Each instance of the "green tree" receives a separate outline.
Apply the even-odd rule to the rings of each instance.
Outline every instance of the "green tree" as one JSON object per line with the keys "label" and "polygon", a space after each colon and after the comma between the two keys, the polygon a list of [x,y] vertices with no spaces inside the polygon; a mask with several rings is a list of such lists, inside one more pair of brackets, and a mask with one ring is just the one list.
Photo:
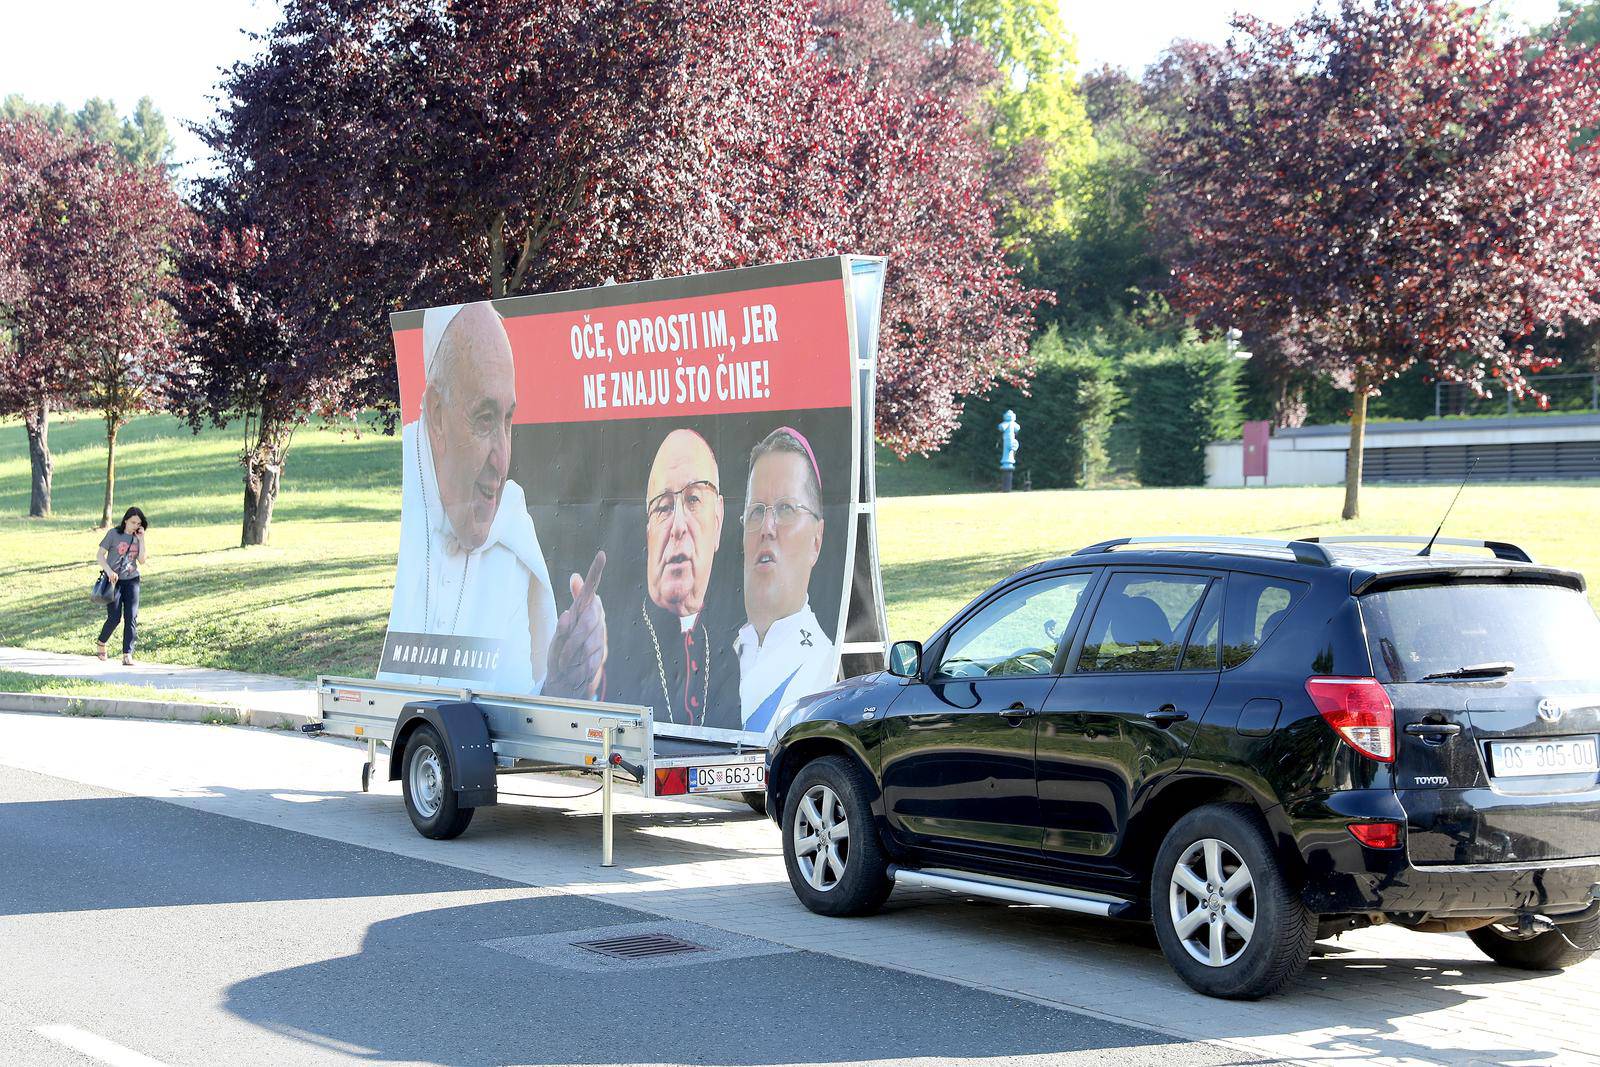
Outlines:
{"label": "green tree", "polygon": [[1199,343],[1192,338],[1178,345],[1129,357],[1123,364],[1123,387],[1128,398],[1127,412],[1138,444],[1137,475],[1144,486],[1202,485],[1205,481],[1205,447],[1209,442],[1236,438],[1240,431],[1239,362],[1221,341]]}
{"label": "green tree", "polygon": [[1567,39],[1571,45],[1586,46],[1600,43],[1600,3],[1595,0],[1560,0],[1559,12],[1555,20],[1543,32],[1542,36],[1549,37],[1563,27],[1570,27]]}
{"label": "green tree", "polygon": [[1042,208],[1012,204],[1005,220],[1009,231],[1032,239],[1070,230],[1074,224],[1083,175],[1095,155],[1094,137],[1076,75],[1077,49],[1062,20],[1058,0],[892,0],[896,12],[942,28],[952,38],[970,38],[993,52],[1004,76],[993,92],[990,140],[1003,157],[1037,150],[1043,153],[1054,194]]}
{"label": "green tree", "polygon": [[113,101],[97,97],[88,99],[78,111],[72,112],[59,102],[47,105],[29,101],[19,94],[10,94],[0,101],[0,120],[35,120],[58,132],[76,132],[94,141],[112,146],[126,162],[136,166],[159,164],[167,168],[171,166],[172,140],[164,117],[149,97],[141,97],[130,117],[121,117]]}

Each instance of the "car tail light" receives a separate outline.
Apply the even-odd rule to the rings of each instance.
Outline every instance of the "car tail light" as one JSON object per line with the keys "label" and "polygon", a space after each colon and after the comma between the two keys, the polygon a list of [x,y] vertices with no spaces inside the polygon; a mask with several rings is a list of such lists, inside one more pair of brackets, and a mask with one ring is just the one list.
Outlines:
{"label": "car tail light", "polygon": [[1306,690],[1325,721],[1356,751],[1379,762],[1393,762],[1395,756],[1393,707],[1385,690],[1374,677],[1312,677],[1306,681]]}
{"label": "car tail light", "polygon": [[661,768],[655,771],[655,796],[664,796],[685,795],[688,791],[688,769],[683,767]]}
{"label": "car tail light", "polygon": [[1401,827],[1399,823],[1390,821],[1351,823],[1348,827],[1350,833],[1365,846],[1377,849],[1393,849],[1399,847],[1401,836]]}

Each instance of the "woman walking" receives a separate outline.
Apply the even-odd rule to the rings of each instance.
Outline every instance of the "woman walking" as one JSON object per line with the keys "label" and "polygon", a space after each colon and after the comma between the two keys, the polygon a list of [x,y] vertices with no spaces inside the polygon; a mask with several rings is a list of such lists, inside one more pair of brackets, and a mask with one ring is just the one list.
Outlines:
{"label": "woman walking", "polygon": [[113,597],[108,606],[107,619],[100,632],[97,644],[97,656],[103,661],[106,657],[106,644],[121,620],[123,626],[122,645],[122,663],[131,666],[133,660],[140,589],[140,567],[147,557],[145,538],[148,520],[139,507],[129,507],[119,525],[108,530],[98,545],[97,561],[112,582]]}

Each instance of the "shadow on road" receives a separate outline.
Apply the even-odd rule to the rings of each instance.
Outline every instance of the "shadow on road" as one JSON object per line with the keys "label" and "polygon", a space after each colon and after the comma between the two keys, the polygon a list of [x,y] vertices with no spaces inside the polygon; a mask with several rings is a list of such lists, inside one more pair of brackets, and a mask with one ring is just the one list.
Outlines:
{"label": "shadow on road", "polygon": [[0,915],[282,900],[303,900],[519,887],[518,883],[424,861],[412,860],[285,830],[278,830],[138,796],[0,803]]}
{"label": "shadow on road", "polygon": [[1048,1054],[1085,1049],[1147,1049],[1172,1043],[1169,1037],[939,981],[807,952],[790,951],[699,966],[688,953],[684,964],[642,971],[619,965],[615,973],[570,970],[487,947],[483,941],[641,922],[640,914],[573,897],[546,897],[431,910],[373,924],[359,953],[256,977],[231,986],[224,1006],[241,1018],[286,1036],[378,1060],[418,1061],[453,1067],[491,1063],[570,1064],[691,1063],[726,1064],[840,1063],[929,1057],[980,1058]]}

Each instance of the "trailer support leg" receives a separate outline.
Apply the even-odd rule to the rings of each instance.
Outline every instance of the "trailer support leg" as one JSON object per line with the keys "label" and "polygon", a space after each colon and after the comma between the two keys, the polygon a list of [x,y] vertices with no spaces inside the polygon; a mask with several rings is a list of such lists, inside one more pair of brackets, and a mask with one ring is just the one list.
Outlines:
{"label": "trailer support leg", "polygon": [[613,867],[613,795],[614,769],[612,759],[613,736],[615,728],[613,723],[605,723],[602,729],[603,740],[602,747],[603,760],[602,779],[602,867]]}
{"label": "trailer support leg", "polygon": [[612,750],[614,726],[607,722],[602,729],[603,740],[602,745],[603,766],[602,773],[602,867],[613,867],[613,793],[614,771],[612,760]]}

